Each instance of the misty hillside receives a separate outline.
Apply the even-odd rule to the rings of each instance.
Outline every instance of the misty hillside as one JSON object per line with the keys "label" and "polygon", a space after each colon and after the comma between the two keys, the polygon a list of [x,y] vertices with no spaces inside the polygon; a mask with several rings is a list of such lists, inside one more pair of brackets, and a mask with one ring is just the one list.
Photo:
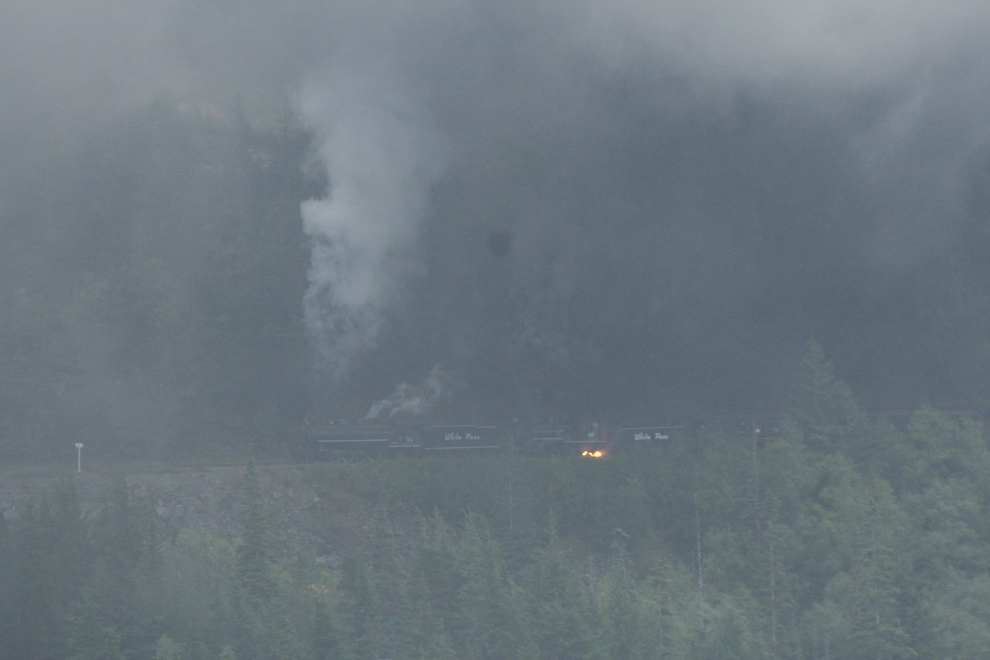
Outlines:
{"label": "misty hillside", "polygon": [[[984,45],[967,40],[987,18],[977,7],[942,14],[932,6],[896,25],[870,3],[848,24],[841,4],[773,22],[769,3],[741,4],[739,29],[688,14],[642,15],[635,1],[572,16],[558,3],[490,9],[465,1],[443,11],[431,4],[387,18],[369,9],[318,11],[311,2],[244,8],[184,0],[131,8],[100,4],[70,12],[6,8],[0,16],[5,47],[0,125],[0,449],[10,456],[42,458],[81,440],[102,451],[153,455],[214,449],[232,443],[279,444],[305,422],[360,417],[402,385],[441,421],[484,421],[576,415],[613,419],[647,415],[690,420],[717,412],[781,411],[804,343],[814,337],[872,412],[934,407],[985,411],[988,399],[990,151],[986,137]],[[723,30],[722,50],[709,51],[704,30]],[[911,41],[915,20],[932,28],[929,40]],[[805,46],[784,38],[789,28],[809,37]],[[744,36],[743,24],[764,37],[760,45]],[[45,27],[42,43],[22,37]],[[852,25],[873,29],[867,40]]]}
{"label": "misty hillside", "polygon": [[[566,456],[536,458],[513,453],[395,460],[359,464],[176,469],[111,477],[85,473],[22,501],[0,520],[0,658],[313,659],[558,659],[779,658],[812,660],[935,657],[958,660],[984,657],[990,638],[987,510],[990,505],[990,457],[984,427],[970,418],[921,409],[902,427],[868,416],[828,363],[812,352],[803,361],[789,418],[775,434],[738,434],[707,427],[667,448],[638,448],[600,460]],[[0,491],[5,500],[30,480],[7,472]]]}
{"label": "misty hillside", "polygon": [[[885,660],[986,658],[990,647],[990,257],[990,4],[984,0],[822,2],[590,0],[241,0],[39,1],[0,3],[0,660],[640,660]],[[620,439],[654,426],[678,428],[650,448]],[[605,449],[601,460],[577,456],[591,438]]]}

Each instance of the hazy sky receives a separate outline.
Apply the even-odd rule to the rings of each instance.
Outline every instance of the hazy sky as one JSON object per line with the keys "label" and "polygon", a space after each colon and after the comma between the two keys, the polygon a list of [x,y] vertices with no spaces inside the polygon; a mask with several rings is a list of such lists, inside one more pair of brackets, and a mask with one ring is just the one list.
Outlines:
{"label": "hazy sky", "polygon": [[[194,98],[221,91],[250,97],[297,88],[305,76],[349,52],[355,60],[401,57],[408,74],[422,80],[450,74],[437,68],[473,69],[468,75],[481,84],[493,82],[492,76],[558,79],[570,69],[589,67],[620,77],[644,67],[671,69],[696,77],[701,87],[742,84],[788,85],[824,93],[889,84],[903,76],[914,77],[919,85],[945,67],[959,75],[966,62],[977,64],[990,8],[980,1],[918,2],[638,2],[634,0],[488,3],[461,1],[284,2],[187,0],[131,2],[82,0],[2,4],[3,83],[15,94],[4,95],[5,116],[30,108],[56,118],[78,118],[88,110],[114,111],[168,88]],[[514,59],[523,52],[539,59]]]}

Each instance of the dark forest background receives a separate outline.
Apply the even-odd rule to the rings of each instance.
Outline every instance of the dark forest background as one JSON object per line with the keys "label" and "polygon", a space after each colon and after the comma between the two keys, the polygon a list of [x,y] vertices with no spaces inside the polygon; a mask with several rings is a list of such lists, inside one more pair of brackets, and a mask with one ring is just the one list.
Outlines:
{"label": "dark forest background", "polygon": [[[402,382],[418,385],[436,366],[443,392],[435,398],[435,419],[497,422],[516,417],[583,415],[606,419],[648,415],[687,420],[722,412],[780,412],[805,342],[815,338],[870,411],[911,410],[925,404],[944,409],[986,410],[990,352],[990,159],[973,154],[943,227],[925,231],[895,263],[877,267],[876,219],[893,211],[850,172],[848,151],[825,120],[810,134],[805,123],[791,132],[779,106],[737,99],[732,120],[694,115],[648,119],[610,145],[593,136],[555,136],[553,147],[595,151],[564,178],[539,144],[510,144],[451,169],[433,191],[433,206],[420,231],[418,269],[406,285],[405,300],[390,311],[376,349],[361,354],[343,383],[324,377],[301,321],[310,246],[301,228],[299,203],[326,194],[328,181],[311,162],[311,139],[286,103],[280,119],[263,128],[166,97],[85,134],[69,152],[4,178],[3,239],[0,250],[0,446],[37,455],[74,441],[137,453],[200,449],[230,442],[278,443],[305,421],[360,416]],[[629,108],[610,108],[612,91],[603,91],[596,109],[617,123],[629,121]],[[509,250],[491,250],[490,236],[511,236]],[[559,199],[552,213],[532,215],[545,199]],[[939,210],[924,210],[935,227]]]}

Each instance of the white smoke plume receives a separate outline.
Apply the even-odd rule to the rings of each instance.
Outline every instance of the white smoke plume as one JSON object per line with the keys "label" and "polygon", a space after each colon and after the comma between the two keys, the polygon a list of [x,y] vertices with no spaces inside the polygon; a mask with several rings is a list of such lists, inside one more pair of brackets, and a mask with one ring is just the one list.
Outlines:
{"label": "white smoke plume", "polygon": [[310,79],[298,96],[298,107],[305,122],[316,132],[319,142],[318,155],[330,179],[326,198],[306,201],[301,206],[304,230],[313,240],[309,287],[303,304],[308,333],[323,356],[330,374],[338,380],[346,376],[353,359],[361,352],[375,347],[386,313],[400,301],[404,281],[415,268],[420,224],[428,210],[431,188],[445,172],[444,143],[431,128],[422,103],[404,89],[387,67],[357,71],[337,67],[328,76]]}
{"label": "white smoke plume", "polygon": [[384,411],[388,411],[388,419],[398,414],[413,415],[418,416],[423,414],[433,407],[445,393],[446,388],[442,384],[443,377],[440,365],[436,364],[422,384],[418,386],[412,386],[402,382],[396,389],[392,395],[372,405],[365,417],[366,420],[376,419]]}

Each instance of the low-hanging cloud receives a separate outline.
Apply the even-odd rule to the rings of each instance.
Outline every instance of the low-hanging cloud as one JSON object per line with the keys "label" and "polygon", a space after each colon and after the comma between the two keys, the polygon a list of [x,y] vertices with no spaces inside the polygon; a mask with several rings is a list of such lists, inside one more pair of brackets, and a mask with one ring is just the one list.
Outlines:
{"label": "low-hanging cloud", "polygon": [[[876,206],[847,240],[871,268],[901,272],[943,243],[959,213],[957,200],[966,154],[980,140],[980,112],[960,112],[933,142],[918,139],[946,110],[940,74],[978,48],[974,26],[987,24],[987,10],[973,1],[920,6],[908,14],[887,3],[818,2],[799,6],[776,1],[733,3],[564,2],[508,3],[492,10],[466,0],[425,5],[417,20],[383,18],[382,4],[346,18],[369,36],[327,54],[329,74],[309,74],[296,98],[302,117],[316,133],[319,157],[330,180],[326,198],[304,203],[301,216],[314,247],[305,307],[308,331],[333,377],[345,378],[357,357],[376,347],[392,314],[402,309],[424,263],[419,235],[431,223],[433,190],[447,175],[478,194],[456,223],[487,222],[512,229],[520,238],[519,261],[541,256],[559,263],[543,272],[555,273],[572,261],[592,259],[597,237],[609,235],[623,260],[648,258],[650,244],[661,241],[666,252],[699,255],[690,277],[678,275],[680,259],[675,255],[651,275],[689,283],[649,303],[667,309],[677,327],[699,328],[731,313],[775,278],[756,266],[758,246],[723,238],[722,220],[752,212],[757,194],[744,187],[730,200],[712,173],[752,158],[758,174],[769,159],[803,160],[802,124],[832,144],[837,156],[828,166],[850,189],[831,198],[817,189],[812,171],[792,189],[768,177],[765,184],[780,210],[805,204],[821,223],[841,222],[859,204]],[[740,121],[739,95],[786,120],[779,133],[791,132],[797,141],[777,157],[741,141],[707,157],[691,151],[679,169],[693,179],[689,191],[664,194],[673,177],[658,178],[651,191],[640,173],[672,158],[659,150],[662,139],[637,154],[637,126],[651,122],[680,132],[696,118],[720,132]],[[519,309],[532,310],[559,282],[517,267],[513,276]],[[561,368],[549,347],[508,368],[548,373]],[[592,364],[607,350],[583,336],[576,344]],[[574,339],[573,311],[548,332]],[[702,149],[716,149],[716,139],[700,130],[693,140]],[[559,304],[565,310],[588,289],[581,283]],[[511,364],[518,340],[503,338],[502,348]],[[635,226],[650,227],[648,240],[637,239]],[[928,199],[925,205],[900,203],[910,197]],[[542,226],[539,217],[559,217],[553,226]],[[684,307],[681,297],[708,301]],[[678,218],[698,218],[687,227]],[[516,310],[523,326],[528,312]]]}
{"label": "low-hanging cloud", "polygon": [[[315,160],[330,182],[321,197],[304,202],[297,216],[312,244],[309,287],[302,304],[308,334],[326,368],[339,382],[376,346],[384,350],[392,320],[401,315],[411,345],[424,353],[420,361],[374,365],[383,382],[375,399],[403,380],[416,383],[435,361],[487,358],[509,373],[530,326],[559,342],[525,341],[525,367],[538,376],[560,361],[560,345],[584,356],[608,355],[612,320],[646,319],[631,345],[661,316],[668,330],[656,343],[672,347],[671,334],[688,337],[683,343],[725,346],[727,319],[769,290],[776,301],[803,298],[800,287],[848,268],[863,280],[875,269],[901,274],[949,241],[965,210],[966,169],[990,139],[984,101],[990,88],[984,36],[990,21],[990,4],[973,0],[903,4],[893,0],[790,2],[771,0],[676,2],[641,0],[456,0],[337,2],[323,0],[84,2],[7,3],[0,8],[0,132],[5,158],[0,165],[0,211],[21,187],[4,174],[22,154],[69,150],[79,135],[96,125],[112,132],[117,117],[155,97],[172,93],[182,105],[212,104],[230,125],[241,110],[248,121],[269,127],[280,121],[287,95],[312,135]],[[487,271],[485,240],[493,231],[512,232],[512,252]],[[676,373],[675,359],[678,348],[658,352],[656,372]],[[571,360],[565,372],[590,383],[584,361]],[[787,323],[804,309],[799,305],[780,315]]]}

